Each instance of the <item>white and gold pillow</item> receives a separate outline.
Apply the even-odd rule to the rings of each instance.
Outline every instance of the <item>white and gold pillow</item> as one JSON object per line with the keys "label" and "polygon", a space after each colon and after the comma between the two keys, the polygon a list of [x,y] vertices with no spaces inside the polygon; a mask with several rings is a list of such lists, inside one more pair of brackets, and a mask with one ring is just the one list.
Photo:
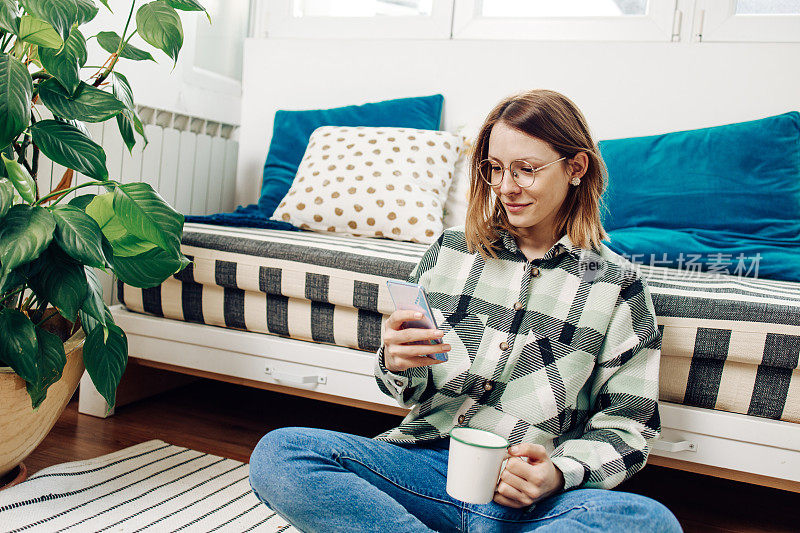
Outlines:
{"label": "white and gold pillow", "polygon": [[453,176],[455,162],[462,148],[461,139],[449,132],[406,128],[322,126],[313,132],[292,185],[272,216],[272,220],[283,220],[303,229],[359,236],[380,237],[431,244],[442,232],[443,207]]}

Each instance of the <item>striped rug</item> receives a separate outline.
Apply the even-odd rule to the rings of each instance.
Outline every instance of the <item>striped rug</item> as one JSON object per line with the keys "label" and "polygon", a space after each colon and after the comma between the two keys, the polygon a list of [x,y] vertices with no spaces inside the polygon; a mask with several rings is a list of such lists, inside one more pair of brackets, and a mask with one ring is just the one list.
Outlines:
{"label": "striped rug", "polygon": [[196,532],[244,532],[248,531],[298,533],[296,529],[258,500],[252,492],[248,482],[249,465],[236,461],[168,444],[159,440],[152,440],[123,450],[89,460],[61,464],[41,470],[21,484],[0,492],[0,532],[44,531],[97,532],[101,531],[128,532],[148,531],[157,532],[177,531]]}

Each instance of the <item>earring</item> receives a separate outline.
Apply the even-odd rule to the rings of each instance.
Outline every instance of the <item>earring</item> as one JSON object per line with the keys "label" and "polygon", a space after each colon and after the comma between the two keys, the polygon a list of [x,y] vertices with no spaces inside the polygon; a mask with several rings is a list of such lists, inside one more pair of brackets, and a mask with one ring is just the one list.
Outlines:
{"label": "earring", "polygon": [[570,182],[573,186],[577,186],[579,185],[581,180],[580,179],[579,177],[573,177],[571,181]]}

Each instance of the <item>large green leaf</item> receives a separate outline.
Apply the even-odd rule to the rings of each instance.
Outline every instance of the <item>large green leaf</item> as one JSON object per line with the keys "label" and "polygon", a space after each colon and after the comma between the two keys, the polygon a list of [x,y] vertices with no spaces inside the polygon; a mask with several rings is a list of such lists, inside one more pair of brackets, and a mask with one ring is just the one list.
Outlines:
{"label": "large green leaf", "polygon": [[68,205],[77,207],[84,211],[86,210],[86,206],[98,195],[90,193],[77,196],[68,201]]}
{"label": "large green leaf", "polygon": [[29,280],[29,284],[40,301],[48,302],[58,309],[59,313],[72,323],[76,320],[78,311],[82,306],[87,295],[88,285],[84,267],[75,261],[61,250],[59,246],[53,244],[47,250],[46,260],[38,273]]}
{"label": "large green leaf", "polygon": [[162,0],[157,0],[140,7],[136,14],[137,32],[146,42],[163,51],[176,63],[178,55],[183,43],[183,32],[180,17],[174,9]]}
{"label": "large green leaf", "polygon": [[15,0],[0,0],[0,30],[2,30],[16,35],[19,31],[19,11]]}
{"label": "large green leaf", "polygon": [[0,181],[0,219],[2,219],[8,211],[12,205],[14,196],[14,187],[8,179],[2,178]]}
{"label": "large green leaf", "polygon": [[[87,335],[91,331],[97,327],[104,328],[109,324],[114,324],[113,316],[106,305],[104,309],[105,316],[103,321],[98,321],[90,315],[83,311],[84,310],[79,311],[79,315],[82,327],[84,331]],[[105,335],[109,332],[106,328]]]}
{"label": "large green leaf", "polygon": [[128,345],[124,331],[113,323],[109,323],[104,327],[94,327],[87,334],[83,349],[83,357],[86,368],[98,392],[106,399],[109,411],[114,404],[116,390],[127,363]]}
{"label": "large green leaf", "polygon": [[26,129],[30,121],[30,107],[33,87],[31,77],[26,67],[19,61],[11,55],[0,53],[0,147],[4,147],[11,143],[18,135]]}
{"label": "large green leaf", "polygon": [[0,225],[0,277],[22,264],[38,258],[51,242],[55,228],[55,220],[48,210],[39,206],[30,206],[26,204],[18,204],[11,207]]}
{"label": "large green leaf", "polygon": [[125,283],[140,288],[150,288],[160,284],[169,277],[187,266],[190,262],[184,255],[176,257],[159,248],[154,248],[144,253],[131,257],[115,257],[114,273]]}
{"label": "large green leaf", "polygon": [[66,356],[63,343],[58,336],[37,326],[35,330],[38,346],[36,361],[37,376],[35,382],[27,382],[27,390],[32,401],[33,410],[37,409],[46,397],[48,388],[61,378],[66,362]]}
{"label": "large green leaf", "polygon": [[30,127],[31,132],[35,143],[48,158],[55,162],[98,180],[105,180],[109,177],[106,165],[106,156],[102,147],[93,141],[76,127],[57,120],[48,119],[40,121]]}
{"label": "large green leaf", "polygon": [[88,285],[88,290],[86,298],[80,310],[98,321],[104,326],[106,325],[106,306],[103,299],[103,289],[95,271],[89,267],[84,267]]}
{"label": "large green leaf", "polygon": [[14,309],[8,308],[0,308],[0,360],[13,369],[15,373],[28,382],[35,382],[37,375],[37,369],[36,362],[38,346],[36,332],[33,324],[26,315]]}
{"label": "large green leaf", "polygon": [[25,202],[34,203],[36,194],[36,183],[25,168],[17,161],[13,159],[8,159],[3,153],[0,157],[5,167],[8,178],[14,186],[22,198]]}
{"label": "large green leaf", "polygon": [[112,72],[111,78],[113,94],[125,105],[126,109],[121,113],[116,116],[119,129],[124,141],[130,152],[135,144],[135,139],[133,133],[134,128],[143,138],[146,146],[148,142],[144,131],[144,127],[136,111],[131,87],[126,77],[122,73]]}
{"label": "large green leaf", "polygon": [[76,0],[77,7],[78,11],[78,25],[81,25],[94,19],[97,14],[99,10],[98,9],[92,0]]}
{"label": "large green leaf", "polygon": [[190,11],[207,11],[200,3],[195,0],[166,0],[166,3],[175,9],[179,10]]}
{"label": "large green leaf", "polygon": [[79,22],[79,10],[76,0],[22,0],[20,2],[27,12],[48,23],[52,26],[59,35],[63,41],[67,41],[72,26]]}
{"label": "large green leaf", "polygon": [[184,216],[175,210],[148,184],[143,182],[135,182],[117,186],[114,192],[113,208],[125,228],[132,234],[142,239],[155,244],[177,257],[179,253],[184,220]]}
{"label": "large green leaf", "polygon": [[83,264],[99,268],[105,267],[105,259],[102,247],[102,235],[101,230],[96,221],[81,209],[70,205],[56,205],[50,209],[56,223],[55,239],[61,249],[74,259]]}
{"label": "large green leaf", "polygon": [[144,240],[130,233],[123,225],[119,217],[113,209],[113,193],[107,193],[95,197],[85,208],[86,213],[94,219],[100,227],[103,234],[108,240],[112,248],[114,260],[120,257],[126,257],[138,255],[156,247],[156,244]]}
{"label": "large green leaf", "polygon": [[190,11],[204,11],[208,19],[209,23],[211,23],[211,17],[207,10],[198,2],[195,0],[166,0],[167,3],[172,7],[177,10]]}
{"label": "large green leaf", "polygon": [[[121,38],[115,32],[108,31],[97,33],[97,41],[104,50],[110,53],[116,53],[119,47]],[[125,42],[119,54],[119,57],[137,61],[148,60],[155,61],[151,54]]]}
{"label": "large green leaf", "polygon": [[31,15],[23,15],[20,20],[19,31],[19,40],[38,45],[40,47],[60,49],[64,43],[63,39],[50,24]]}
{"label": "large green leaf", "polygon": [[82,120],[88,122],[102,122],[112,117],[125,109],[125,105],[112,94],[80,81],[78,88],[72,96],[56,79],[52,78],[39,84],[39,94],[42,101],[54,114],[61,118]]}
{"label": "large green leaf", "polygon": [[69,94],[75,93],[80,83],[79,70],[86,63],[87,57],[86,39],[76,27],[71,33],[63,48],[59,52],[55,49],[41,48],[39,52],[39,57],[45,69],[56,78]]}

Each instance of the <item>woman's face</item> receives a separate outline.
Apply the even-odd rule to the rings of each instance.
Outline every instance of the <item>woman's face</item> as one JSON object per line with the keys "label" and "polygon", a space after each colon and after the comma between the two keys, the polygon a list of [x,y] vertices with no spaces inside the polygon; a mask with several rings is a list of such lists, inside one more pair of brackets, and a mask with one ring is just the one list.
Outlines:
{"label": "woman's face", "polygon": [[[569,183],[564,160],[536,172],[533,185],[523,189],[513,179],[509,170],[505,170],[501,184],[492,187],[508,217],[510,223],[521,230],[535,228],[538,233],[552,228],[554,218],[568,193]],[[560,158],[559,154],[546,142],[515,129],[502,122],[498,122],[493,127],[489,138],[488,155],[497,160],[507,167],[514,160],[520,159],[530,162],[533,168],[538,168]]]}

